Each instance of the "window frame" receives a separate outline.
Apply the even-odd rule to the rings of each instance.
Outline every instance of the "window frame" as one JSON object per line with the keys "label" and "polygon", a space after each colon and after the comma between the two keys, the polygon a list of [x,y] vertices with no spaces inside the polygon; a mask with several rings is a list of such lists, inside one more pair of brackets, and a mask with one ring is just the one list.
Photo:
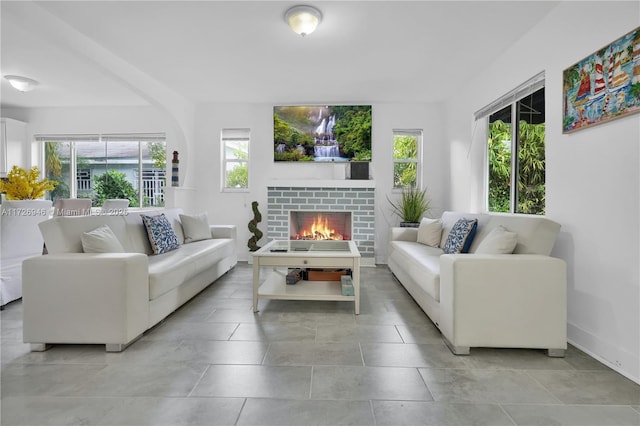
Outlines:
{"label": "window frame", "polygon": [[[405,189],[410,187],[409,185],[401,186],[395,186],[395,174],[396,164],[411,163],[416,163],[416,178],[415,187],[419,189],[423,189],[423,180],[422,176],[423,172],[423,156],[422,156],[424,140],[424,130],[415,128],[417,129],[392,129],[392,192],[396,193],[400,193]],[[397,136],[414,136],[417,140],[417,153],[415,159],[406,158],[396,159],[394,154],[395,152],[395,140]]]}
{"label": "window frame", "polygon": [[[249,192],[250,182],[250,158],[251,130],[248,128],[225,128],[220,130],[220,162],[221,166],[220,187],[220,192],[239,193]],[[246,186],[238,187],[227,186],[227,167],[231,164],[240,165],[246,163],[247,175],[247,179]],[[246,151],[246,159],[236,158],[227,158],[226,150],[228,142],[233,142],[235,141],[246,141],[247,146]]]}
{"label": "window frame", "polygon": [[[48,172],[46,169],[46,144],[52,142],[69,143],[69,197],[73,198],[77,198],[78,194],[78,172],[77,143],[102,143],[105,147],[105,165],[107,171],[109,162],[108,151],[109,142],[124,142],[137,144],[137,165],[131,170],[138,175],[136,190],[138,193],[138,203],[141,208],[150,208],[163,207],[166,200],[164,191],[167,187],[166,177],[167,179],[166,153],[165,156],[165,164],[163,169],[158,169],[154,167],[153,170],[158,170],[164,176],[164,183],[159,185],[160,190],[162,191],[161,196],[162,205],[144,205],[145,194],[144,189],[144,183],[140,171],[145,170],[142,154],[142,143],[149,142],[164,142],[166,151],[167,142],[165,133],[127,133],[123,134],[55,134],[35,135],[34,138],[39,145],[44,172],[45,176]],[[91,182],[90,186],[93,191],[93,175],[90,175]]]}
{"label": "window frame", "polygon": [[[546,215],[546,204],[543,212],[539,214],[533,213],[523,213],[518,211],[519,194],[518,189],[520,134],[519,114],[517,109],[519,102],[542,89],[545,90],[546,96],[545,71],[539,73],[516,88],[474,113],[475,121],[483,120],[486,131],[484,142],[483,168],[484,192],[483,196],[484,204],[484,211],[493,214],[512,214],[542,216]],[[490,195],[490,188],[489,175],[490,171],[489,162],[489,146],[490,116],[510,106],[511,132],[510,148],[511,152],[510,167],[509,212],[491,211],[489,199]]]}

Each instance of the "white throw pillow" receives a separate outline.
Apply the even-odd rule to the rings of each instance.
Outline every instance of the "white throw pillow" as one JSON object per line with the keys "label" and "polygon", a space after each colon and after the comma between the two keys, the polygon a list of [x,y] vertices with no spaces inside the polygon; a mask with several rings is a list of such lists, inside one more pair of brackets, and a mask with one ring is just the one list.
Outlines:
{"label": "white throw pillow", "polygon": [[208,221],[207,212],[195,215],[191,215],[179,214],[185,238],[185,243],[189,243],[212,238],[210,227]]}
{"label": "white throw pillow", "polygon": [[475,252],[479,254],[512,254],[517,244],[517,234],[506,230],[503,226],[498,226],[489,232],[483,240],[479,244]]}
{"label": "white throw pillow", "polygon": [[417,238],[417,242],[433,247],[438,247],[441,239],[442,228],[442,224],[440,219],[436,219],[422,218],[418,230]]}
{"label": "white throw pillow", "polygon": [[81,238],[84,253],[124,253],[125,251],[122,245],[114,233],[106,224],[91,231],[82,233]]}

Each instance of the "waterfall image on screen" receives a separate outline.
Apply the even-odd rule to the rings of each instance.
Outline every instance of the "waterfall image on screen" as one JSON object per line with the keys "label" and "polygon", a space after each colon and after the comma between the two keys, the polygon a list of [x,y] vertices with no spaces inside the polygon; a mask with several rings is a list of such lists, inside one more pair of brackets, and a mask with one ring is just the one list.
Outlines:
{"label": "waterfall image on screen", "polygon": [[372,107],[368,105],[348,106],[343,104],[334,106],[274,106],[274,160],[285,162],[299,162],[303,161],[320,162],[371,161],[371,113]]}

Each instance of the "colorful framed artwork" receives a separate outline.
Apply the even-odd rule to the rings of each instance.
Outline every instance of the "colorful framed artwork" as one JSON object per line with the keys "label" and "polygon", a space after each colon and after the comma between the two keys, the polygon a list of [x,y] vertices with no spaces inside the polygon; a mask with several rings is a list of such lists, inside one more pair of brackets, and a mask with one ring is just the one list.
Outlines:
{"label": "colorful framed artwork", "polygon": [[569,133],[635,113],[640,112],[640,26],[563,71],[563,133]]}

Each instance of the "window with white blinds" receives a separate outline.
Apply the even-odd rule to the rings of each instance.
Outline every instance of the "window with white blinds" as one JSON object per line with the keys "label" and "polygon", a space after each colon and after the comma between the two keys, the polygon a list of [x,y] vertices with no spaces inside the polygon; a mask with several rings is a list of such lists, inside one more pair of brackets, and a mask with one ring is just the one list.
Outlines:
{"label": "window with white blinds", "polygon": [[44,173],[47,178],[57,181],[59,185],[47,195],[54,201],[59,198],[91,198],[94,206],[101,206],[105,199],[116,198],[125,198],[130,200],[130,206],[135,207],[139,206],[150,207],[164,205],[164,189],[166,182],[166,136],[160,133],[146,133],[142,134],[98,134],[76,135],[55,134],[51,135],[37,135],[35,140],[42,144],[44,155]]}
{"label": "window with white blinds", "polygon": [[508,93],[475,113],[475,120],[487,120],[487,135],[485,173],[485,190],[486,210],[493,212],[532,214],[541,215],[545,213],[545,73],[541,72]]}
{"label": "window with white blinds", "polygon": [[474,113],[474,119],[477,120],[485,117],[508,106],[521,99],[537,91],[545,86],[545,72],[543,71],[533,77],[494,101]]}

